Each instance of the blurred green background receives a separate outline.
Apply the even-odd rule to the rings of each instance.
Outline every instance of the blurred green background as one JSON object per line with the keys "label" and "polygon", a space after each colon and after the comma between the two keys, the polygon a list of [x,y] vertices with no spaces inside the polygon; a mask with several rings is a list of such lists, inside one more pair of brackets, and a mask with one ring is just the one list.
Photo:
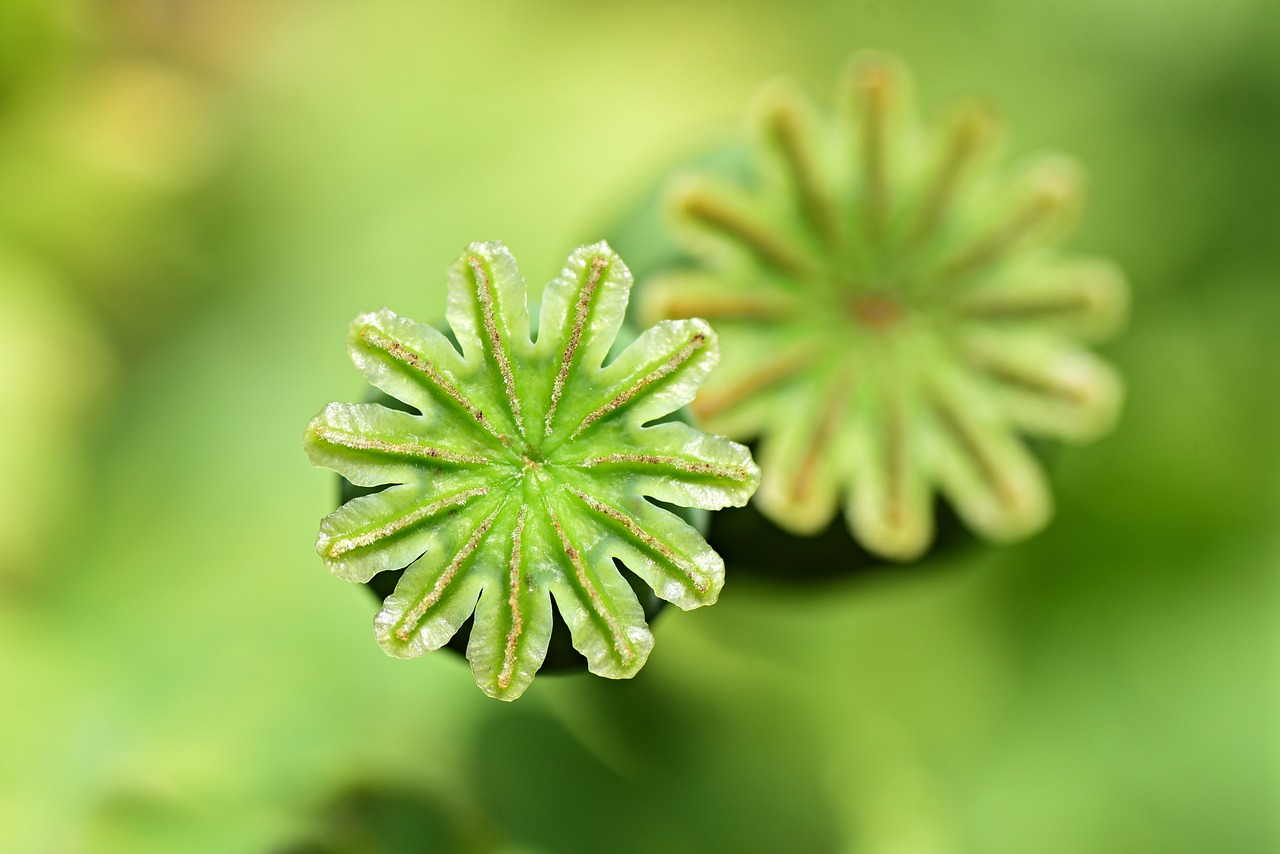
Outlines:
{"label": "blurred green background", "polygon": [[[291,0],[0,0],[0,850],[17,852],[838,851],[884,854],[1280,851],[1280,388],[1280,11],[1273,0],[973,0],[636,4]],[[371,637],[372,597],[326,574],[311,548],[319,519],[334,502],[332,475],[307,467],[301,428],[324,403],[364,394],[342,346],[349,318],[384,305],[425,320],[440,310],[446,266],[469,240],[504,239],[535,285],[553,277],[570,247],[601,238],[675,164],[739,133],[742,111],[759,83],[787,73],[824,99],[847,56],[869,46],[895,51],[913,66],[927,115],[959,96],[981,94],[1005,115],[1013,156],[1050,148],[1077,155],[1091,173],[1089,208],[1071,247],[1118,260],[1135,285],[1131,330],[1103,352],[1123,369],[1131,390],[1121,428],[1104,442],[1057,457],[1055,523],[1034,540],[820,584],[729,583],[716,608],[662,617],[651,663],[632,683],[546,676],[512,707],[483,697],[461,658],[443,652],[411,663],[386,658]]]}

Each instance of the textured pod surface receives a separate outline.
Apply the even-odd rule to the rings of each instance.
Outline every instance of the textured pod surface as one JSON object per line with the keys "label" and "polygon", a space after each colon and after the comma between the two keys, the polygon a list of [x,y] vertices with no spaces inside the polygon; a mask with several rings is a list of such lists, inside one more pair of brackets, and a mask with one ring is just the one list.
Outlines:
{"label": "textured pod surface", "polygon": [[754,114],[759,154],[754,181],[741,183],[687,175],[673,187],[670,201],[676,234],[697,261],[697,268],[663,274],[646,283],[639,312],[644,320],[698,316],[713,319],[723,339],[724,364],[691,408],[699,425],[741,440],[758,439],[763,481],[757,501],[761,513],[794,534],[815,534],[826,529],[841,507],[852,535],[869,551],[894,560],[918,559],[934,539],[934,495],[940,493],[969,527],[988,539],[1010,542],[1041,530],[1053,512],[1044,472],[1020,437],[1033,435],[1083,443],[1110,430],[1123,397],[1119,376],[1084,346],[1115,332],[1127,309],[1127,284],[1108,262],[1068,257],[1054,249],[1078,208],[1080,176],[1071,160],[1045,156],[1012,173],[994,167],[992,120],[979,107],[962,107],[934,133],[922,127],[910,105],[907,75],[890,60],[866,57],[854,64],[833,115],[823,116],[791,88],[775,87],[761,97]]}
{"label": "textured pod surface", "polygon": [[333,575],[364,583],[380,572],[408,567],[374,621],[379,642],[391,656],[414,657],[443,646],[474,613],[467,655],[479,686],[491,696],[512,700],[524,691],[543,662],[552,628],[552,596],[591,672],[613,678],[631,677],[643,666],[653,643],[640,602],[613,562],[617,559],[665,600],[685,609],[713,603],[723,583],[723,562],[690,524],[646,499],[706,510],[745,504],[760,478],[747,448],[676,422],[647,425],[687,404],[718,358],[716,335],[704,320],[660,321],[605,365],[625,313],[632,276],[606,244],[580,248],[543,293],[536,340],[531,337],[526,287],[511,254],[499,243],[472,244],[450,271],[447,318],[458,346],[437,330],[383,310],[356,318],[349,336],[350,356],[374,386],[417,409],[420,415],[371,404],[329,404],[308,426],[304,442],[313,464],[334,470],[357,486],[394,485],[348,502],[323,520],[316,548]]}
{"label": "textured pod surface", "polygon": [[[587,672],[588,661],[574,648],[570,631],[552,601],[553,627],[539,674]],[[614,561],[636,594],[650,626],[666,605],[647,585],[619,563]],[[379,572],[364,585],[380,603],[392,594],[406,569],[396,569]],[[339,506],[359,497],[382,491],[389,485],[358,487],[340,475],[336,475]],[[707,521],[711,514],[706,510],[671,506],[672,511],[691,524],[702,534],[707,537]],[[465,657],[474,621],[474,614],[453,636],[443,648]],[[372,388],[363,402],[377,404],[393,410],[420,414],[405,403]],[[632,339],[625,329],[615,346],[615,352]],[[708,543],[725,557],[724,548],[718,548],[709,536]]]}

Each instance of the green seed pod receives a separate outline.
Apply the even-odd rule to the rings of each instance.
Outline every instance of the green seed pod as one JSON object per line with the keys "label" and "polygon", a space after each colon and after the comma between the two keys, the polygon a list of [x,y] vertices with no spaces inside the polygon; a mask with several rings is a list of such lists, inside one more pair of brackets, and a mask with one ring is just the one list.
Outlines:
{"label": "green seed pod", "polygon": [[351,500],[322,521],[316,548],[332,574],[361,584],[388,570],[405,570],[375,619],[375,634],[388,655],[411,658],[445,645],[475,613],[466,652],[478,684],[488,695],[511,701],[523,693],[544,661],[552,633],[552,597],[591,673],[627,679],[642,667],[653,644],[642,605],[614,561],[620,561],[661,598],[686,610],[715,602],[723,582],[723,562],[692,526],[657,503],[711,509],[747,503],[760,477],[747,448],[675,421],[658,422],[690,401],[718,358],[717,337],[705,320],[660,321],[606,362],[621,328],[632,281],[626,266],[605,243],[578,249],[544,292],[535,341],[532,336],[525,284],[510,253],[500,243],[472,244],[450,271],[447,319],[458,345],[434,328],[399,317],[387,309],[358,317],[350,329],[349,352],[372,384],[420,414],[369,404],[330,404],[309,424],[303,441],[313,464],[334,470],[358,487],[392,486]]}
{"label": "green seed pod", "polygon": [[1071,257],[1055,248],[1079,209],[1080,170],[1063,156],[1039,157],[1021,170],[1005,171],[994,154],[994,121],[980,108],[965,105],[932,132],[923,127],[911,107],[907,75],[896,63],[880,58],[859,59],[839,92],[839,109],[825,116],[789,87],[771,86],[753,109],[754,151],[748,159],[732,148],[672,182],[663,197],[669,238],[653,238],[655,217],[642,215],[622,229],[615,242],[654,264],[642,273],[637,315],[640,321],[698,316],[715,322],[724,350],[724,363],[691,406],[695,424],[757,446],[764,479],[752,507],[784,531],[801,538],[829,532],[839,511],[858,551],[896,562],[916,560],[927,552],[951,510],[965,526],[988,540],[1010,543],[1039,531],[1053,514],[1044,470],[1027,440],[1091,441],[1112,429],[1123,396],[1119,375],[1084,346],[1113,334],[1125,318],[1128,291],[1123,276],[1109,262]]}
{"label": "green seed pod", "polygon": [[[546,655],[538,672],[586,672],[588,660],[574,648],[569,630],[553,600],[552,607],[553,626]],[[623,565],[615,559],[615,566],[631,586],[643,610],[646,621],[650,623],[662,612],[666,603]],[[393,593],[406,569],[383,570],[368,580],[365,585],[381,603]],[[388,485],[360,487],[338,474],[338,506],[343,505],[355,498],[383,491]],[[474,619],[470,617],[444,647],[465,657]],[[705,536],[707,512],[697,508],[669,507],[671,511],[687,521]],[[367,401],[390,409],[421,415],[417,410],[385,393],[374,392]]]}

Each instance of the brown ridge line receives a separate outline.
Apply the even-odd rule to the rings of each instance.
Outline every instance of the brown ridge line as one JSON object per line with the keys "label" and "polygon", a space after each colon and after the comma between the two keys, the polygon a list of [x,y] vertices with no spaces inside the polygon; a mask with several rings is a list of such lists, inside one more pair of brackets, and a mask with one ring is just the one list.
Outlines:
{"label": "brown ridge line", "polygon": [[1083,405],[1089,403],[1089,395],[1082,389],[1068,384],[1055,382],[1052,377],[1036,375],[1013,365],[986,359],[971,359],[975,368],[995,380],[1020,389],[1058,399],[1072,404]]}
{"label": "brown ridge line", "polygon": [[710,419],[735,406],[755,394],[793,377],[815,362],[819,356],[811,351],[796,354],[789,358],[772,361],[762,369],[717,392],[703,390],[692,404],[693,411],[699,418]]}
{"label": "brown ridge line", "polygon": [[523,433],[524,429],[520,403],[515,387],[513,370],[500,338],[495,315],[495,298],[492,288],[492,284],[482,259],[476,256],[468,256],[468,263],[476,284],[477,296],[481,306],[483,323],[496,361],[503,379],[509,402],[518,429]]}
{"label": "brown ridge line", "polygon": [[705,345],[708,336],[702,333],[695,333],[687,343],[665,363],[643,377],[632,386],[587,416],[569,437],[576,437],[597,420],[623,406],[646,388],[661,380],[676,370],[691,358],[694,353]]}
{"label": "brown ridge line", "polygon": [[815,263],[777,237],[768,227],[758,222],[726,200],[718,198],[704,191],[690,191],[681,199],[681,207],[685,214],[738,239],[749,246],[760,259],[780,272],[791,275],[810,275],[818,268]]}
{"label": "brown ridge line", "polygon": [[429,361],[405,347],[401,343],[381,334],[371,327],[365,327],[359,334],[360,339],[369,345],[383,351],[397,361],[408,366],[422,374],[503,444],[509,446],[509,440],[497,431],[481,410],[477,408]]}
{"label": "brown ridge line", "polygon": [[919,213],[909,239],[910,245],[915,245],[932,236],[953,197],[965,170],[974,156],[985,133],[986,126],[982,115],[974,111],[964,117],[952,130],[942,162],[930,183],[923,202],[918,209]]}
{"label": "brown ridge line", "polygon": [[933,408],[945,430],[957,441],[963,451],[973,460],[981,477],[988,482],[999,499],[1005,506],[1010,507],[1016,502],[1016,494],[997,465],[993,462],[972,431],[960,418],[953,407],[941,399],[936,392],[931,395]]}
{"label": "brown ridge line", "polygon": [[829,387],[830,391],[817,428],[791,483],[791,496],[798,501],[802,501],[808,496],[819,463],[826,458],[826,451],[833,440],[839,423],[843,416],[850,396],[851,385],[843,371],[835,375]]}
{"label": "brown ridge line", "polygon": [[490,460],[484,457],[454,452],[414,443],[395,443],[327,427],[316,428],[315,436],[328,443],[355,450],[368,450],[434,459],[443,462],[467,464],[488,464]]}
{"label": "brown ridge line", "polygon": [[1087,312],[1094,307],[1094,303],[1085,292],[1075,294],[1050,295],[1039,301],[1027,299],[1020,303],[1015,299],[1002,301],[992,296],[986,302],[976,298],[957,302],[954,309],[961,316],[991,319],[1014,319],[1081,312]]}
{"label": "brown ridge line", "polygon": [[659,554],[688,578],[690,582],[699,593],[706,594],[710,588],[710,584],[694,564],[689,563],[668,546],[658,540],[642,528],[629,516],[616,508],[597,500],[577,489],[570,488],[571,492],[593,510],[604,515],[621,526],[630,534],[641,541],[645,546]]}
{"label": "brown ridge line", "polygon": [[396,631],[396,636],[403,642],[408,642],[421,620],[429,610],[437,604],[457,575],[462,565],[477,549],[492,526],[496,518],[505,505],[500,503],[481,523],[468,541],[454,557],[428,593],[403,619],[400,626]]}
{"label": "brown ridge line", "polygon": [[786,306],[775,300],[725,297],[703,297],[683,295],[673,297],[660,303],[663,316],[670,318],[695,318],[731,320],[738,319],[748,320],[781,318],[793,315],[792,307]]}
{"label": "brown ridge line", "polygon": [[939,278],[954,281],[972,275],[993,263],[1020,239],[1060,208],[1060,199],[1041,193],[1036,193],[1026,200],[1003,225],[980,237],[967,248],[962,250],[938,269]]}
{"label": "brown ridge line", "polygon": [[545,434],[550,435],[554,416],[563,391],[572,360],[581,341],[589,311],[589,303],[608,264],[607,256],[598,255],[593,257],[591,268],[587,280],[579,294],[575,307],[574,325],[553,388],[549,407],[545,422]]}
{"label": "brown ridge line", "polygon": [[474,498],[487,494],[490,488],[483,486],[466,490],[423,506],[393,521],[373,530],[359,535],[337,539],[330,542],[327,552],[330,558],[336,559],[347,553],[359,548],[367,547],[447,508],[464,504]]}
{"label": "brown ridge line", "polygon": [[779,103],[769,114],[768,121],[780,144],[781,149],[790,169],[803,208],[822,241],[829,247],[833,247],[839,239],[838,221],[833,204],[817,173],[811,151],[806,142],[802,119],[794,103]]}
{"label": "brown ridge line", "polygon": [[579,551],[572,545],[560,521],[548,505],[548,515],[570,562],[574,569],[577,582],[589,599],[594,611],[605,623],[612,636],[614,649],[625,665],[636,659],[636,654],[629,641],[623,633],[615,615],[605,607],[603,598],[588,576]]}
{"label": "brown ridge line", "polygon": [[887,515],[890,526],[896,529],[901,526],[904,515],[904,485],[906,465],[904,426],[905,422],[900,403],[895,400],[890,406],[885,425],[885,442],[887,470]]}
{"label": "brown ridge line", "polygon": [[884,236],[889,206],[886,166],[885,114],[888,108],[888,101],[892,94],[890,77],[886,68],[876,64],[865,69],[859,78],[858,85],[863,97],[862,126],[862,167],[867,215],[866,223],[872,239],[879,242]]}
{"label": "brown ridge line", "polygon": [[505,690],[510,686],[514,673],[517,646],[523,631],[524,623],[520,608],[519,599],[521,580],[520,566],[522,558],[522,536],[528,513],[528,505],[522,505],[513,535],[512,555],[509,566],[509,595],[508,602],[512,616],[512,625],[506,639],[503,666],[497,680],[498,686],[501,690]]}
{"label": "brown ridge line", "polygon": [[585,459],[577,464],[583,467],[593,467],[597,465],[614,463],[621,464],[636,464],[662,466],[668,466],[679,469],[690,474],[703,474],[743,482],[750,480],[750,470],[743,466],[723,465],[701,461],[693,461],[674,456],[658,455],[613,453],[605,456]]}

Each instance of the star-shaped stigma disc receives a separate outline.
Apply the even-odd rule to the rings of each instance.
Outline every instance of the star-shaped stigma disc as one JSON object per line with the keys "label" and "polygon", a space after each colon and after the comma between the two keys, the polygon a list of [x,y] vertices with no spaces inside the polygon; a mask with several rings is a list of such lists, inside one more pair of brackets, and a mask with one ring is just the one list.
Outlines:
{"label": "star-shaped stigma disc", "polygon": [[1125,312],[1128,291],[1121,273],[1107,262],[1069,257],[1053,249],[1078,206],[1079,170],[1065,157],[1045,156],[1012,175],[996,167],[991,117],[977,107],[960,108],[937,132],[925,132],[910,105],[906,75],[891,61],[869,57],[854,64],[834,115],[823,116],[790,88],[776,87],[761,97],[755,116],[759,155],[752,183],[686,175],[671,191],[674,228],[694,263],[644,282],[642,319],[701,317],[712,319],[721,335],[725,361],[691,407],[698,425],[740,440],[758,440],[763,482],[756,502],[763,513],[791,533],[812,534],[825,529],[842,506],[852,535],[869,551],[898,561],[919,558],[933,541],[934,495],[940,492],[972,530],[998,542],[1021,538],[1040,529],[1053,512],[1045,475],[1020,435],[1087,441],[1111,429],[1122,395],[1118,375],[1083,345],[1115,332]]}
{"label": "star-shaped stigma disc", "polygon": [[313,463],[336,471],[357,486],[394,485],[352,500],[323,520],[316,548],[333,574],[362,583],[381,571],[409,567],[375,619],[377,639],[390,655],[410,658],[444,645],[475,612],[467,654],[479,687],[492,696],[510,700],[523,693],[544,659],[552,627],[552,596],[591,672],[613,678],[631,677],[642,667],[653,643],[642,609],[615,558],[664,599],[686,610],[715,602],[723,582],[723,562],[693,527],[647,498],[675,506],[714,509],[745,504],[759,483],[758,471],[746,447],[676,421],[651,424],[688,403],[719,357],[716,335],[703,319],[660,321],[609,360],[623,321],[632,280],[624,263],[603,243],[578,249],[543,293],[536,338],[532,337],[526,286],[508,249],[496,243],[472,244],[450,270],[447,319],[458,346],[434,328],[384,310],[356,318],[348,340],[352,358],[374,386],[417,409],[420,415],[371,404],[330,404],[308,426],[304,443]]}

